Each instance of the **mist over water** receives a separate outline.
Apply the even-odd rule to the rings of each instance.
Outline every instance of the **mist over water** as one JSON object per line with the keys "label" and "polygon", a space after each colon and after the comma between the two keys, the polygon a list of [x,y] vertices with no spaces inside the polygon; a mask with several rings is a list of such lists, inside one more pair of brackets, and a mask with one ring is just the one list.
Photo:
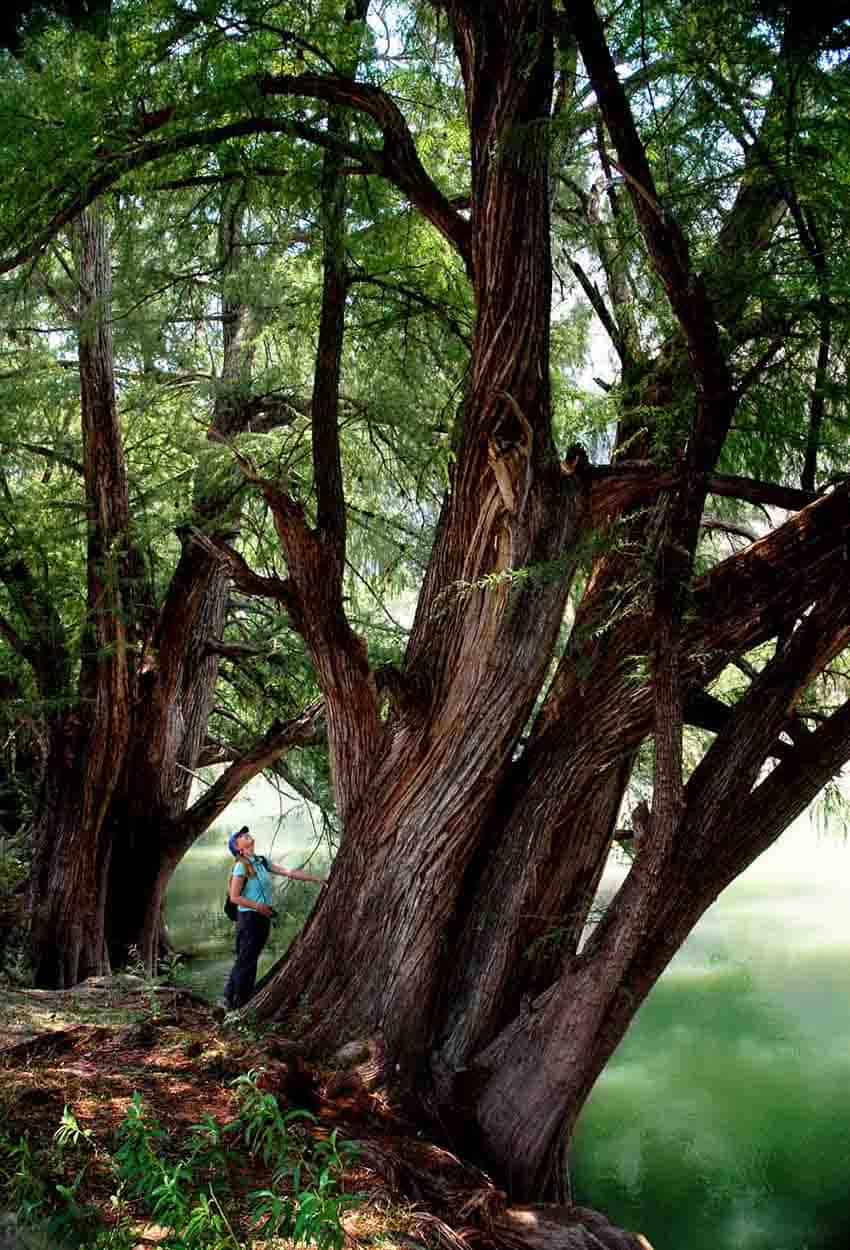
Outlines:
{"label": "mist over water", "polygon": [[728,890],[707,913],[642,1008],[632,1028],[595,1088],[577,1130],[572,1165],[575,1200],[598,1206],[617,1222],[644,1233],[658,1250],[849,1250],[850,1232],[850,846],[837,838],[819,837],[802,821]]}
{"label": "mist over water", "polygon": [[[572,1160],[574,1200],[604,1210],[617,1224],[643,1232],[658,1250],[850,1250],[850,846],[839,837],[820,836],[801,820],[712,906],[659,982],[596,1087],[578,1127]],[[250,823],[260,851],[291,867],[301,866],[317,838],[304,804],[280,799],[270,787],[255,783],[227,813],[221,829],[203,837],[178,868],[167,898],[168,923],[178,949],[192,949],[191,980],[196,987],[216,999],[232,962],[233,928],[221,913],[231,862],[225,843],[228,831]],[[284,949],[317,887],[290,885],[276,897],[283,916],[261,965],[261,974]],[[611,892],[627,869],[613,865],[603,886]]]}

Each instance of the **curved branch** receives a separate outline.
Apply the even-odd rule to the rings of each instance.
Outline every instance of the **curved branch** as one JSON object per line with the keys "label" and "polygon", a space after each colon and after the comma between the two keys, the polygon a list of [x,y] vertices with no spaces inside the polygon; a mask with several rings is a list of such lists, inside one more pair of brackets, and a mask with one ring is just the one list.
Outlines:
{"label": "curved branch", "polygon": [[[674,489],[679,483],[678,475],[669,471],[661,472],[652,461],[623,461],[610,465],[591,466],[591,501],[590,520],[597,525],[618,515],[633,506],[654,499],[660,492]],[[707,493],[753,504],[779,508],[794,512],[809,506],[818,496],[813,492],[742,476],[717,474],[707,478]]]}
{"label": "curved branch", "polygon": [[[776,652],[739,700],[691,776],[685,789],[686,821],[700,831],[699,859],[705,862],[714,858],[708,847],[720,845],[730,826],[737,827],[739,810],[746,803],[766,761],[807,687],[826,666],[850,644],[850,598],[845,578],[837,576],[783,646],[777,646]],[[809,738],[799,740],[794,753],[807,753]],[[761,828],[757,818],[754,830]]]}
{"label": "curved branch", "polygon": [[688,462],[696,471],[713,468],[734,409],[731,373],[721,345],[716,318],[702,278],[691,268],[687,241],[679,225],[661,203],[647,156],[639,135],[630,104],[606,40],[604,28],[592,0],[573,0],[569,10],[578,45],[619,160],[610,162],[623,174],[651,261],[684,334],[703,403],[699,405],[688,450]]}
{"label": "curved branch", "polygon": [[[471,261],[471,226],[434,183],[422,165],[412,136],[404,116],[388,94],[375,86],[344,77],[303,74],[299,75],[266,75],[260,81],[261,94],[268,96],[283,95],[319,99],[333,105],[352,108],[370,117],[381,130],[384,142],[381,153],[368,152],[369,162],[379,162],[376,170],[397,186],[462,256],[468,268]],[[342,151],[339,143],[326,145]]]}
{"label": "curved branch", "polygon": [[[383,149],[375,150],[314,127],[293,118],[247,117],[227,125],[211,126],[161,139],[137,142],[126,152],[114,153],[100,149],[93,155],[104,163],[81,190],[72,192],[46,225],[26,245],[0,261],[0,274],[8,272],[38,254],[64,227],[128,173],[175,154],[228,140],[262,133],[289,134],[352,159],[368,171],[391,180],[421,213],[442,233],[469,266],[472,227],[433,182],[422,165],[411,134],[402,113],[388,95],[376,87],[339,76],[303,75],[267,75],[250,85],[264,97],[280,95],[317,99],[352,108],[373,118],[383,132]],[[173,122],[175,110],[168,107],[151,116],[146,133]],[[64,187],[54,188],[51,199],[62,198]]]}
{"label": "curved branch", "polygon": [[214,559],[227,565],[229,574],[235,586],[245,594],[278,600],[288,608],[293,606],[293,589],[288,580],[263,576],[252,570],[243,557],[228,544],[219,539],[214,540],[193,527],[188,527],[188,538]]}
{"label": "curved branch", "polygon": [[302,711],[297,717],[285,722],[276,721],[259,741],[230,765],[173,826],[169,834],[170,844],[186,849],[212,824],[247,783],[265,769],[277,762],[284,753],[293,747],[312,744],[320,740],[324,715],[324,700],[317,700]]}
{"label": "curved branch", "polygon": [[44,445],[23,442],[16,445],[21,449],[68,468],[80,476],[84,475],[84,466],[81,462],[68,455],[62,453]]}

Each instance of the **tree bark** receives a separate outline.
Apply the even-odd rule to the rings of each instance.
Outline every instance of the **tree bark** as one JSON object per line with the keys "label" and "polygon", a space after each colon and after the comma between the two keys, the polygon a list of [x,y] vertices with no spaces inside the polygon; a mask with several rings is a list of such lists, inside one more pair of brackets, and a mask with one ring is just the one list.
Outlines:
{"label": "tree bark", "polygon": [[97,208],[85,214],[78,223],[80,396],[88,530],[87,559],[87,605],[76,709],[60,713],[52,727],[43,792],[36,817],[31,885],[32,909],[32,958],[37,984],[67,986],[108,966],[104,928],[109,842],[103,835],[104,819],[116,785],[130,733],[131,697],[127,643],[134,616],[122,593],[136,562],[130,537],[127,484],[115,396],[111,331],[111,266],[105,219]]}
{"label": "tree bark", "polygon": [[[344,843],[335,864],[330,889],[308,925],[288,966],[287,977],[262,986],[252,1006],[260,1014],[279,1014],[300,1000],[306,1029],[317,1044],[330,1029],[383,1030],[409,1085],[431,1044],[440,987],[451,958],[445,933],[461,892],[463,877],[541,682],[558,627],[575,562],[568,561],[557,577],[527,578],[525,569],[558,560],[577,534],[589,501],[585,482],[562,476],[549,436],[548,328],[551,285],[547,151],[539,136],[549,112],[553,80],[551,37],[542,10],[526,14],[508,3],[484,18],[452,17],[468,83],[473,131],[473,280],[480,309],[456,468],[419,605],[404,672],[410,695],[382,745],[359,805],[347,805]],[[318,917],[342,907],[349,916],[330,944]],[[328,655],[319,652],[315,663],[326,699]],[[328,716],[331,750],[346,737]]]}
{"label": "tree bark", "polygon": [[[445,3],[465,87],[471,141],[472,197],[470,269],[478,315],[454,465],[391,716],[372,747],[362,739],[357,781],[345,791],[343,842],[328,889],[283,964],[268,974],[250,1007],[262,1018],[284,1018],[308,1043],[325,1050],[347,1036],[382,1032],[399,1087],[420,1097],[442,1119],[449,1103],[466,1116],[467,1140],[521,1196],[538,1195],[556,1185],[560,1151],[597,1076],[652,984],[725,881],[719,867],[730,833],[719,810],[682,777],[681,737],[688,692],[710,682],[731,658],[809,614],[822,626],[822,642],[813,648],[814,626],[801,633],[795,659],[773,667],[770,699],[761,686],[720,732],[713,760],[747,756],[749,767],[724,774],[733,809],[742,810],[806,686],[847,636],[830,588],[848,523],[846,494],[821,501],[693,586],[693,564],[705,499],[739,397],[706,283],[692,271],[685,236],[660,202],[595,9],[585,1],[569,12],[651,259],[679,326],[646,383],[666,389],[668,405],[680,378],[694,378],[693,410],[666,491],[628,534],[636,550],[597,561],[568,649],[521,751],[517,747],[541,692],[585,525],[593,510],[592,477],[577,458],[569,475],[558,465],[551,445],[548,371],[549,197],[546,145],[535,141],[548,116],[553,84],[549,5]],[[584,947],[581,942],[636,750],[655,731],[655,793],[628,881]],[[312,613],[305,633],[323,690],[333,688],[332,634]],[[328,732],[340,776],[354,705],[342,705]],[[298,527],[292,504],[264,483],[285,547]],[[822,776],[846,747],[805,739],[812,775]],[[761,578],[781,549],[796,574],[779,586]],[[296,595],[306,593],[295,560],[288,560]],[[818,554],[809,566],[800,552],[810,541]],[[635,591],[641,557],[649,571]],[[762,205],[775,223],[774,200]]]}
{"label": "tree bark", "polygon": [[[154,972],[160,947],[161,905],[164,889],[176,864],[175,848],[189,846],[177,832],[189,801],[193,774],[207,734],[218,675],[219,657],[210,644],[223,635],[229,601],[229,574],[215,554],[193,540],[190,530],[181,531],[181,552],[158,617],[145,643],[138,669],[133,732],[107,821],[112,846],[107,919],[108,944],[114,963],[125,962],[131,949],[150,972]],[[250,384],[257,329],[250,307],[241,299],[232,299],[225,290],[223,297],[223,356],[211,428],[216,436],[229,437],[241,430],[250,406]],[[206,457],[202,452],[196,483],[193,520],[213,538],[238,531],[241,493],[238,473],[223,487],[206,486]],[[243,186],[224,193],[220,210],[218,254],[225,285],[239,269],[246,202]],[[204,831],[194,822],[195,838]]]}
{"label": "tree bark", "polygon": [[[337,73],[263,77],[261,95],[303,96],[366,113],[384,137],[382,150],[352,144],[338,113],[321,129],[263,116],[205,132],[214,139],[266,129],[314,140],[324,151],[324,283],[312,417],[315,523],[287,483],[262,479],[244,456],[235,458],[271,508],[287,567],[286,581],[254,575],[220,532],[188,539],[149,657],[139,791],[128,778],[122,797],[138,840],[113,873],[117,894],[141,878],[148,909],[131,920],[150,963],[164,882],[200,823],[287,734],[283,729],[233,766],[208,802],[180,816],[186,793],[175,763],[196,753],[212,678],[193,639],[219,637],[224,575],[284,605],[312,660],[321,691],[343,840],[328,887],[284,963],[271,971],[250,1006],[260,1018],[282,1018],[316,1049],[379,1031],[399,1090],[444,1121],[447,1105],[459,1110],[470,1147],[521,1197],[556,1190],[561,1151],[595,1080],[651,987],[705,908],[850,755],[850,713],[845,705],[810,731],[799,712],[812,685],[848,643],[848,490],[839,486],[748,550],[695,581],[694,564],[704,504],[737,405],[751,378],[733,375],[734,329],[744,306],[693,269],[686,236],[662,200],[592,0],[573,0],[568,15],[652,267],[676,324],[651,363],[641,361],[633,321],[612,321],[622,349],[628,403],[619,432],[619,449],[648,455],[653,436],[641,409],[677,414],[681,425],[654,480],[603,485],[578,453],[561,465],[553,444],[549,340],[551,305],[549,126],[554,87],[553,6],[548,0],[443,0],[463,79],[470,136],[471,214],[468,223],[427,178],[397,104],[379,89]],[[470,275],[478,313],[449,484],[393,705],[385,710],[365,647],[346,616],[343,588],[346,530],[338,403],[346,292],[341,159],[390,177],[457,250]],[[751,647],[771,642],[775,652],[717,727],[715,740],[689,779],[682,774],[682,730],[690,697]],[[591,933],[587,923],[636,753],[651,735],[655,746],[653,801],[634,823],[636,855],[626,881]],[[114,784],[101,767],[106,708],[95,697],[101,688],[123,707],[117,625],[97,654],[113,657],[84,690],[103,720],[63,726],[72,764],[92,742],[98,771],[84,793],[101,823]],[[595,559],[566,654],[553,675],[549,667],[587,529],[639,505],[622,530],[626,547]],[[788,197],[773,178],[752,179],[726,220],[757,247],[770,238]],[[89,965],[103,927],[97,890],[62,979]],[[99,188],[152,157],[153,145],[106,162]],[[155,797],[156,840],[141,837],[148,788]],[[93,608],[108,602],[109,583],[92,576]],[[94,839],[91,872],[108,856],[109,841]],[[173,153],[199,141],[185,134],[165,141]],[[236,429],[224,408],[216,432],[225,438]],[[93,533],[121,520],[97,513]],[[720,232],[717,254],[731,244],[732,229]],[[71,805],[73,828],[92,823]]]}

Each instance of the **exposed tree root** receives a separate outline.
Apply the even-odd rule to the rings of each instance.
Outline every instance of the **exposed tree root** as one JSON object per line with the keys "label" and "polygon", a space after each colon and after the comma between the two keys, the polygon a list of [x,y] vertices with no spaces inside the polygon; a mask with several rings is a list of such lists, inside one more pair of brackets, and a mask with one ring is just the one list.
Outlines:
{"label": "exposed tree root", "polygon": [[[584,1207],[557,1204],[511,1205],[506,1194],[484,1171],[463,1161],[446,1148],[422,1139],[415,1126],[395,1109],[380,1082],[385,1078],[382,1049],[379,1039],[348,1046],[335,1057],[343,1062],[356,1060],[349,1070],[322,1071],[322,1084],[316,1092],[316,1106],[321,1124],[338,1127],[359,1145],[358,1164],[384,1187],[387,1201],[411,1203],[411,1236],[404,1237],[405,1243],[443,1250],[466,1250],[473,1246],[495,1247],[499,1250],[638,1250],[650,1247],[644,1238],[614,1227],[604,1215]],[[352,1237],[357,1237],[357,1213],[349,1220]]]}
{"label": "exposed tree root", "polygon": [[[64,1106],[69,1106],[80,1123],[104,1149],[109,1149],[134,1091],[177,1143],[207,1113],[223,1126],[238,1112],[232,1080],[252,1068],[262,1089],[275,1095],[282,1108],[305,1108],[316,1117],[309,1131],[320,1137],[337,1131],[341,1138],[357,1142],[358,1152],[341,1182],[363,1200],[343,1218],[348,1250],[371,1246],[377,1238],[402,1250],[639,1250],[648,1243],[611,1225],[603,1215],[579,1206],[513,1205],[489,1175],[423,1135],[422,1125],[403,1113],[388,1093],[386,1065],[380,1039],[347,1045],[324,1066],[308,1063],[296,1043],[276,1033],[257,1040],[243,1031],[217,1028],[212,1009],[169,989],[165,1011],[150,1012],[149,989],[141,991],[131,978],[111,978],[114,1021],[104,1007],[109,981],[96,981],[76,992],[18,991],[5,1028],[0,1019],[0,1111],[8,1133],[28,1133],[34,1146],[50,1147]],[[51,1022],[63,1012],[61,1027],[44,1029],[44,1020],[33,1023],[33,1035],[22,1037],[12,1021],[19,1001],[31,1000],[41,1004]],[[109,1192],[98,1169],[91,1169],[78,1200],[109,1215]],[[262,1169],[255,1159],[248,1172],[254,1188]],[[237,1190],[245,1178],[236,1172],[229,1177]]]}

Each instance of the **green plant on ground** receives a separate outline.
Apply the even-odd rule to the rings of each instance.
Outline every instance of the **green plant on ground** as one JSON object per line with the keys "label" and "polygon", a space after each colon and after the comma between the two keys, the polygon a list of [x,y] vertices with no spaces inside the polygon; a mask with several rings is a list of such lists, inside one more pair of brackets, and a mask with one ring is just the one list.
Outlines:
{"label": "green plant on ground", "polygon": [[[280,1237],[324,1250],[340,1250],[344,1240],[340,1216],[357,1199],[341,1190],[343,1171],[357,1148],[339,1140],[337,1131],[317,1142],[307,1128],[316,1118],[303,1109],[282,1112],[274,1096],[258,1088],[258,1071],[237,1078],[238,1116],[223,1128],[208,1114],[177,1144],[135,1093],[117,1130],[115,1149],[109,1156],[66,1104],[50,1148],[38,1153],[27,1138],[0,1132],[0,1206],[14,1212],[15,1221],[37,1247],[72,1250],[130,1250],[136,1243],[134,1217],[157,1223],[168,1230],[160,1250],[245,1250],[235,1230],[237,1208],[228,1175],[240,1142],[273,1173],[269,1186],[248,1194],[245,1216],[266,1237]],[[81,1198],[83,1181],[91,1162],[106,1159],[116,1182],[110,1198],[112,1227],[103,1228],[96,1208]],[[53,1177],[58,1165],[64,1169],[75,1151],[89,1155],[72,1176]]]}
{"label": "green plant on ground", "polygon": [[26,1136],[16,1138],[3,1133],[0,1137],[0,1189],[2,1193],[4,1206],[15,1211],[20,1222],[26,1225],[34,1223],[45,1216],[48,1208],[49,1188],[36,1163],[33,1151]]}
{"label": "green plant on ground", "polygon": [[117,1175],[131,1197],[147,1197],[158,1176],[159,1162],[154,1146],[165,1139],[165,1132],[156,1120],[147,1114],[140,1094],[136,1091],[132,1098],[124,1119],[117,1129],[118,1146],[113,1156],[113,1162]]}
{"label": "green plant on ground", "polygon": [[235,1246],[237,1250],[241,1250],[241,1244],[236,1235],[218,1196],[210,1182],[208,1195],[202,1191],[197,1194],[184,1229],[183,1234],[189,1246],[204,1246],[209,1244],[210,1237],[215,1239],[214,1243],[216,1247]]}
{"label": "green plant on ground", "polygon": [[186,983],[188,979],[188,970],[184,959],[180,953],[175,951],[169,954],[160,960],[158,971],[158,979],[170,985],[181,985]]}
{"label": "green plant on ground", "polygon": [[241,1108],[236,1123],[249,1150],[265,1164],[274,1168],[272,1187],[254,1191],[249,1196],[253,1224],[261,1226],[264,1234],[286,1238],[299,1243],[315,1245],[321,1250],[339,1250],[345,1240],[341,1220],[345,1210],[359,1200],[340,1189],[343,1172],[358,1151],[354,1144],[340,1141],[336,1129],[327,1138],[315,1140],[304,1129],[316,1119],[309,1111],[296,1109],[283,1113],[273,1094],[262,1091],[257,1084],[259,1073],[253,1069],[234,1080]]}
{"label": "green plant on ground", "polygon": [[0,1191],[3,1205],[13,1212],[20,1227],[33,1233],[36,1243],[41,1239],[47,1247],[89,1246],[95,1233],[95,1214],[77,1199],[88,1165],[87,1161],[71,1181],[55,1180],[50,1176],[48,1159],[37,1154],[25,1134],[17,1138],[4,1134],[0,1138]]}
{"label": "green plant on ground", "polygon": [[189,1163],[200,1173],[215,1177],[219,1192],[224,1189],[229,1191],[228,1165],[232,1158],[232,1151],[228,1150],[224,1137],[224,1130],[208,1113],[200,1122],[192,1126],[187,1143]]}
{"label": "green plant on ground", "polygon": [[65,1104],[59,1127],[54,1134],[54,1142],[59,1151],[76,1148],[84,1143],[90,1146],[94,1146],[92,1130],[82,1128],[70,1108]]}

